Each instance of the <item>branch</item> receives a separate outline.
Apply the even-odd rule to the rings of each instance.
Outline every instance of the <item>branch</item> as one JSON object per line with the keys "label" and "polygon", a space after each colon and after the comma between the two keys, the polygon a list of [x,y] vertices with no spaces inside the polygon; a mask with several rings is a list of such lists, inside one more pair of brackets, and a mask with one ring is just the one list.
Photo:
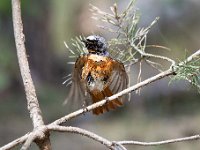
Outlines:
{"label": "branch", "polygon": [[47,150],[52,149],[48,146],[51,146],[47,143],[50,142],[49,139],[49,132],[46,126],[44,125],[37,128],[37,129],[30,133],[26,140],[25,141],[22,147],[21,146],[21,150],[27,150],[30,146],[33,141],[35,141],[37,143],[41,150]]}
{"label": "branch", "polygon": [[167,144],[181,142],[187,141],[196,140],[200,139],[200,135],[193,135],[195,136],[183,137],[184,138],[171,139],[162,141],[154,142],[149,142],[133,141],[117,141],[115,142],[123,145],[132,145],[147,146],[154,146]]}
{"label": "branch", "polygon": [[0,148],[2,150],[8,150],[20,144],[24,143],[25,140],[26,142],[26,140],[29,136],[30,133],[28,133],[23,136],[19,138],[18,138],[15,140],[11,142]]}
{"label": "branch", "polygon": [[37,138],[37,137],[36,133],[35,135],[33,131],[26,140],[24,144],[23,145],[20,150],[27,150],[30,146],[33,141]]}
{"label": "branch", "polygon": [[98,135],[93,133],[93,132],[88,131],[77,127],[73,127],[69,126],[68,127],[57,125],[48,125],[48,129],[51,131],[64,132],[68,132],[83,135],[81,136],[85,136],[98,142],[104,145],[110,149],[114,150],[114,148],[112,142],[111,142],[108,140]]}
{"label": "branch", "polygon": [[51,124],[59,125],[67,121],[80,115],[90,111],[98,107],[103,105],[109,101],[111,101],[125,94],[127,94],[138,89],[147,85],[158,80],[170,75],[174,74],[174,71],[172,69],[168,69],[170,70],[165,71],[154,76],[139,83],[124,90],[120,92],[109,97],[107,97],[107,99],[102,100],[98,102],[88,106],[86,108],[80,109],[63,117],[59,119],[58,119]]}
{"label": "branch", "polygon": [[25,44],[25,37],[23,33],[23,27],[21,18],[21,14],[20,1],[18,0],[12,0],[12,5],[13,23],[15,40],[17,51],[17,55],[20,69],[25,89],[28,106],[28,109],[30,113],[30,117],[31,117],[34,128],[36,128],[40,126],[40,125],[44,125],[43,118],[42,120],[41,112],[35,91],[35,87],[34,87],[30,72],[29,66],[26,53]]}
{"label": "branch", "polygon": [[[25,37],[23,33],[23,26],[21,17],[21,13],[20,0],[12,0],[12,10],[13,22],[14,34],[17,52],[17,55],[20,69],[25,89],[26,96],[29,113],[32,120],[32,122],[34,129],[35,129],[45,124],[44,123],[41,113],[41,112],[37,98],[34,85],[31,76],[29,66],[26,53],[25,44]],[[41,143],[39,146],[44,145],[42,146],[46,147],[50,148],[50,143],[51,142],[47,142],[48,146]],[[46,143],[46,139],[45,141],[42,142],[45,143]],[[48,141],[49,141],[49,139],[47,140]]]}
{"label": "branch", "polygon": [[177,66],[180,66],[191,61],[196,58],[200,57],[200,50],[197,50],[196,52],[191,55],[184,61],[178,64]]}

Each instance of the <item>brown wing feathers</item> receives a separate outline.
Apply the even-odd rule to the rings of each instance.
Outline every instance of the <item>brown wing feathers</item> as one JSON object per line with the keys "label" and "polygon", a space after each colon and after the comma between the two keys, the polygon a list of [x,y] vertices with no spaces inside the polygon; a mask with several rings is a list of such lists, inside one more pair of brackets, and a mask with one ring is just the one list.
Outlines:
{"label": "brown wing feathers", "polygon": [[[99,115],[100,114],[106,112],[110,110],[115,109],[118,107],[123,105],[121,101],[119,99],[115,99],[115,100],[110,101],[104,105],[96,108],[93,110],[93,114]],[[106,87],[103,91],[99,92],[94,94],[95,93],[90,93],[92,97],[93,103],[103,100],[105,97],[109,97],[113,95],[109,88],[110,87]]]}
{"label": "brown wing feathers", "polygon": [[[109,61],[113,63],[109,63],[112,67],[113,68],[109,71],[112,71],[110,75],[109,76],[108,82],[103,90],[104,91],[99,91],[95,92],[87,90],[86,87],[86,83],[83,82],[82,73],[83,69],[82,71],[84,65],[88,59],[87,55],[80,57],[77,59],[72,77],[72,86],[69,93],[68,99],[73,99],[74,103],[79,103],[81,102],[78,100],[82,100],[86,102],[88,101],[88,97],[84,94],[88,92],[90,96],[89,99],[92,99],[92,102],[95,103],[113,95],[121,91],[127,87],[128,82],[128,78],[124,68],[123,64],[117,61],[110,58],[109,57]],[[98,115],[103,113],[117,108],[118,107],[123,105],[122,101],[126,99],[127,98],[123,96],[111,101],[110,101],[104,105],[97,108],[93,110],[93,114],[94,114]]]}

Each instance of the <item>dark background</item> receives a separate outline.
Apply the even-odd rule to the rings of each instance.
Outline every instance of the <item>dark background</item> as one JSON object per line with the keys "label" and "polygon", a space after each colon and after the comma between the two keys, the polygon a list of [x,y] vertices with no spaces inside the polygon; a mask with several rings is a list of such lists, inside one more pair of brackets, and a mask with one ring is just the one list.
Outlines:
{"label": "dark background", "polygon": [[[95,27],[99,23],[91,19],[91,13],[89,10],[89,2],[106,11],[110,11],[109,8],[115,1],[119,4],[120,11],[128,4],[128,0],[120,1],[108,0],[97,1],[61,0],[57,1],[53,0],[36,0],[28,1],[22,0],[22,14],[26,39],[26,47],[32,75],[45,123],[49,123],[67,114],[70,106],[62,106],[62,102],[66,98],[68,89],[62,84],[64,76],[71,72],[72,66],[66,63],[72,60],[67,57],[69,53],[65,47],[63,41],[70,43],[70,39],[76,36],[82,35],[87,36],[93,33],[102,35],[109,39],[113,36]],[[141,90],[140,96],[134,93],[130,102],[127,102],[125,106],[114,111],[98,116],[94,116],[89,113],[71,121],[65,124],[87,129],[111,140],[129,140],[154,141],[187,136],[199,133],[200,113],[200,97],[196,90],[192,88],[185,81],[176,82],[168,85],[169,79],[166,78],[151,84]],[[146,27],[153,21],[155,17],[159,16],[160,20],[153,28],[148,37],[148,44],[155,44],[165,46],[171,49],[171,51],[157,50],[152,50],[153,52],[168,56],[178,61],[185,58],[185,50],[189,55],[199,48],[200,28],[200,1],[196,0],[147,0],[137,0],[136,7],[140,9],[141,15],[140,27]],[[11,0],[0,0],[0,146],[1,146],[23,135],[32,129],[32,125],[27,108],[25,95],[16,55],[12,23]],[[52,133],[51,140],[53,149],[105,149],[105,147],[86,138],[66,133],[60,134]],[[174,150],[197,150],[200,146],[199,142],[188,142],[156,147],[148,147],[132,146],[128,149],[133,149],[142,150],[146,149],[159,150],[165,150],[169,149]],[[142,74],[142,79],[150,77],[158,72],[152,68],[150,71],[148,66],[144,64]],[[134,84],[137,75],[138,67],[134,66],[131,72],[132,84]],[[37,148],[32,143],[32,149]]]}

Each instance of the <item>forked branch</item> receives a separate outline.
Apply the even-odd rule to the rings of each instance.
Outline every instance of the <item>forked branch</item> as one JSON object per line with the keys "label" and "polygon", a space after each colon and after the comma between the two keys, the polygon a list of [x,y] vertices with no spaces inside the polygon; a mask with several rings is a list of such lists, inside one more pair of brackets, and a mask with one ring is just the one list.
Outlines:
{"label": "forked branch", "polygon": [[[128,141],[110,141],[98,135],[80,128],[74,127],[66,127],[60,125],[71,119],[79,116],[96,108],[105,104],[109,101],[111,101],[125,94],[127,94],[138,89],[158,80],[171,75],[176,75],[178,69],[186,63],[192,61],[192,60],[200,57],[200,50],[199,50],[190,56],[185,60],[177,65],[176,66],[174,61],[170,59],[161,58],[169,61],[173,64],[169,69],[141,82],[126,89],[101,101],[88,106],[84,109],[80,109],[61,118],[56,120],[48,125],[44,125],[43,119],[41,113],[35,90],[31,76],[24,43],[25,41],[25,37],[23,33],[23,28],[21,16],[20,0],[12,0],[13,22],[15,38],[18,59],[21,73],[25,89],[26,96],[27,100],[28,109],[31,117],[34,129],[33,131],[15,140],[0,148],[0,150],[5,150],[10,149],[20,144],[24,143],[21,149],[24,150],[28,149],[30,145],[33,141],[36,142],[40,149],[47,150],[51,149],[49,137],[49,132],[51,131],[64,132],[68,132],[85,136],[90,138],[102,144],[111,149],[127,150],[123,145],[136,145],[149,146],[166,144],[178,142],[188,141],[200,139],[200,135],[196,135],[188,137],[181,138],[155,142],[150,142]],[[147,55],[138,49],[138,52],[142,55],[151,57],[151,55]],[[117,18],[120,16],[116,13],[115,17]],[[114,14],[116,12],[114,8],[113,10]],[[123,16],[127,15],[123,12]],[[112,23],[112,20],[109,21]]]}

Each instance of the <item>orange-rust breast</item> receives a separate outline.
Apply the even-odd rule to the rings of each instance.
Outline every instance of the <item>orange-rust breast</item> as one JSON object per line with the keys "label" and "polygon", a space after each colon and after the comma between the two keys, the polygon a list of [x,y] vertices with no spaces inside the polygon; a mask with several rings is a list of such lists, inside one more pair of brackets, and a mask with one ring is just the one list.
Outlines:
{"label": "orange-rust breast", "polygon": [[90,54],[91,55],[88,55],[87,59],[84,66],[82,70],[82,80],[87,82],[87,86],[90,91],[101,91],[106,87],[108,79],[111,75],[113,68],[113,60],[109,57],[102,56]]}

